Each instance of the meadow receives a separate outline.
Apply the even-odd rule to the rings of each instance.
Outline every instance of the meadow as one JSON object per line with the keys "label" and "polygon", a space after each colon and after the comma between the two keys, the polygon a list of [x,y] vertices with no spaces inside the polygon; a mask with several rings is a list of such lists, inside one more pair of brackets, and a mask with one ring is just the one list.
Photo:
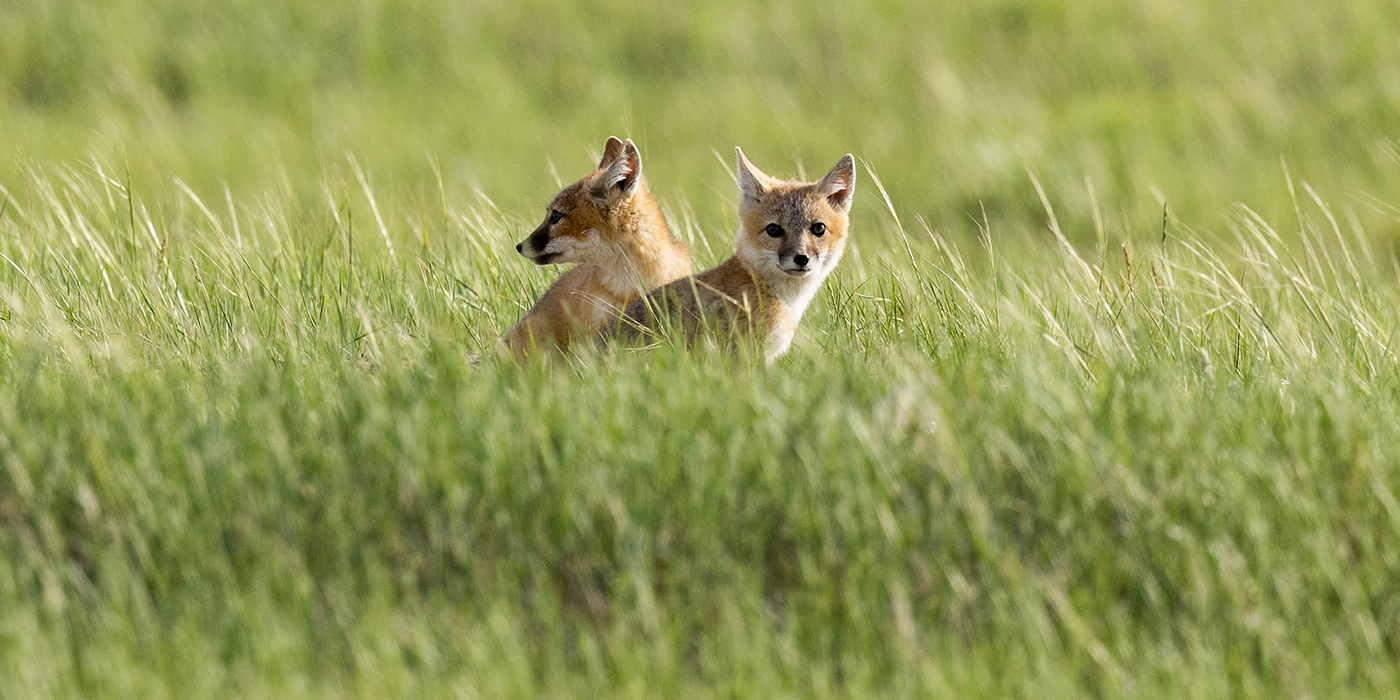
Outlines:
{"label": "meadow", "polygon": [[[693,3],[686,7],[367,0],[358,3],[0,0],[0,698],[469,697],[838,697],[1361,698],[1400,694],[1400,79],[1400,7],[1385,2],[1005,0],[958,3]],[[514,254],[558,187],[588,171],[610,133],[636,139],[651,186],[702,268],[728,256],[736,220],[732,147],[772,174],[817,176],[846,151],[860,158],[851,248],[806,315],[793,350],[779,361],[670,347],[514,363],[493,359],[493,344],[557,275]]]}

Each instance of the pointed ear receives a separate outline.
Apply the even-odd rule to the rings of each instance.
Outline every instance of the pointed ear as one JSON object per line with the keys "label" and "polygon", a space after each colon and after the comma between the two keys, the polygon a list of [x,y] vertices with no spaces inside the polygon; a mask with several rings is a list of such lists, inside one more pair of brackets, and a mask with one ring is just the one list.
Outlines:
{"label": "pointed ear", "polygon": [[818,185],[818,193],[826,198],[833,207],[843,211],[849,211],[852,203],[855,185],[855,174],[854,159],[850,153],[841,158],[838,162],[822,179]]}
{"label": "pointed ear", "polygon": [[736,147],[736,154],[739,190],[741,199],[741,206],[757,204],[768,189],[769,178],[750,163],[740,147]]}
{"label": "pointed ear", "polygon": [[615,160],[622,151],[624,143],[615,136],[610,136],[606,143],[598,169],[604,169]]}
{"label": "pointed ear", "polygon": [[629,139],[621,143],[620,150],[615,158],[601,166],[604,172],[599,185],[600,194],[603,199],[608,200],[632,194],[635,190],[641,174],[641,161],[639,153],[634,143]]}

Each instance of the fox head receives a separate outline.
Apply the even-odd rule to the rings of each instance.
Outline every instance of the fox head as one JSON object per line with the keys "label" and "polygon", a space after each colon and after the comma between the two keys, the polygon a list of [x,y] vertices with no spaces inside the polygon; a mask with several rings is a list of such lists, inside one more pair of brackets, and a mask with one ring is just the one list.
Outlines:
{"label": "fox head", "polygon": [[736,148],[740,197],[739,209],[741,222],[737,248],[739,255],[770,280],[811,277],[821,279],[834,268],[844,251],[855,184],[854,158],[848,153],[818,182],[808,183],[777,180],[766,175],[753,166],[740,149]]}
{"label": "fox head", "polygon": [[640,154],[631,139],[624,141],[610,136],[598,167],[582,179],[559,192],[550,203],[544,220],[526,239],[516,246],[517,252],[539,265],[585,262],[590,259],[617,234],[618,215],[639,191],[644,190]]}

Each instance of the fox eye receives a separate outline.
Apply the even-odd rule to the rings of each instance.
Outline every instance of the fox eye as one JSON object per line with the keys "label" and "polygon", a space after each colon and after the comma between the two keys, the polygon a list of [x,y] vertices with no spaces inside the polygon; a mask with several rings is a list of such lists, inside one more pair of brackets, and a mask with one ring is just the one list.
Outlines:
{"label": "fox eye", "polygon": [[548,222],[551,225],[557,224],[561,220],[566,216],[563,213],[556,210],[552,210],[549,217]]}
{"label": "fox eye", "polygon": [[826,231],[826,227],[824,223],[818,222],[811,225],[810,230],[813,235],[819,237],[823,235]]}
{"label": "fox eye", "polygon": [[784,231],[781,226],[774,224],[769,224],[766,228],[766,233],[771,237],[777,238],[784,235]]}

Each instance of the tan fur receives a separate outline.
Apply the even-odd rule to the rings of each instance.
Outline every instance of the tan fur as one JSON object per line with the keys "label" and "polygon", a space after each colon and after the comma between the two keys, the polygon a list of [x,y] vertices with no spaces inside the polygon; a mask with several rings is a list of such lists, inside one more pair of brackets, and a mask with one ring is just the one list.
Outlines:
{"label": "tan fur", "polygon": [[[667,326],[679,329],[690,343],[703,325],[731,337],[747,337],[759,342],[769,362],[787,352],[805,308],[844,253],[855,182],[854,160],[848,153],[820,181],[813,183],[776,180],[753,167],[737,148],[741,219],[734,256],[709,271],[671,283],[628,305],[619,321],[607,331],[609,337],[628,342],[645,341]],[[777,225],[782,235],[775,237],[767,232],[770,225]],[[821,235],[814,234],[815,223],[826,227]]]}
{"label": "tan fur", "polygon": [[573,338],[590,336],[619,309],[651,289],[691,273],[689,249],[672,234],[642,174],[640,157],[633,142],[609,138],[599,167],[579,181],[563,189],[552,200],[543,223],[517,246],[517,251],[537,264],[579,263],[562,275],[501,341],[515,357],[523,357],[536,348],[552,348],[567,352]]}

